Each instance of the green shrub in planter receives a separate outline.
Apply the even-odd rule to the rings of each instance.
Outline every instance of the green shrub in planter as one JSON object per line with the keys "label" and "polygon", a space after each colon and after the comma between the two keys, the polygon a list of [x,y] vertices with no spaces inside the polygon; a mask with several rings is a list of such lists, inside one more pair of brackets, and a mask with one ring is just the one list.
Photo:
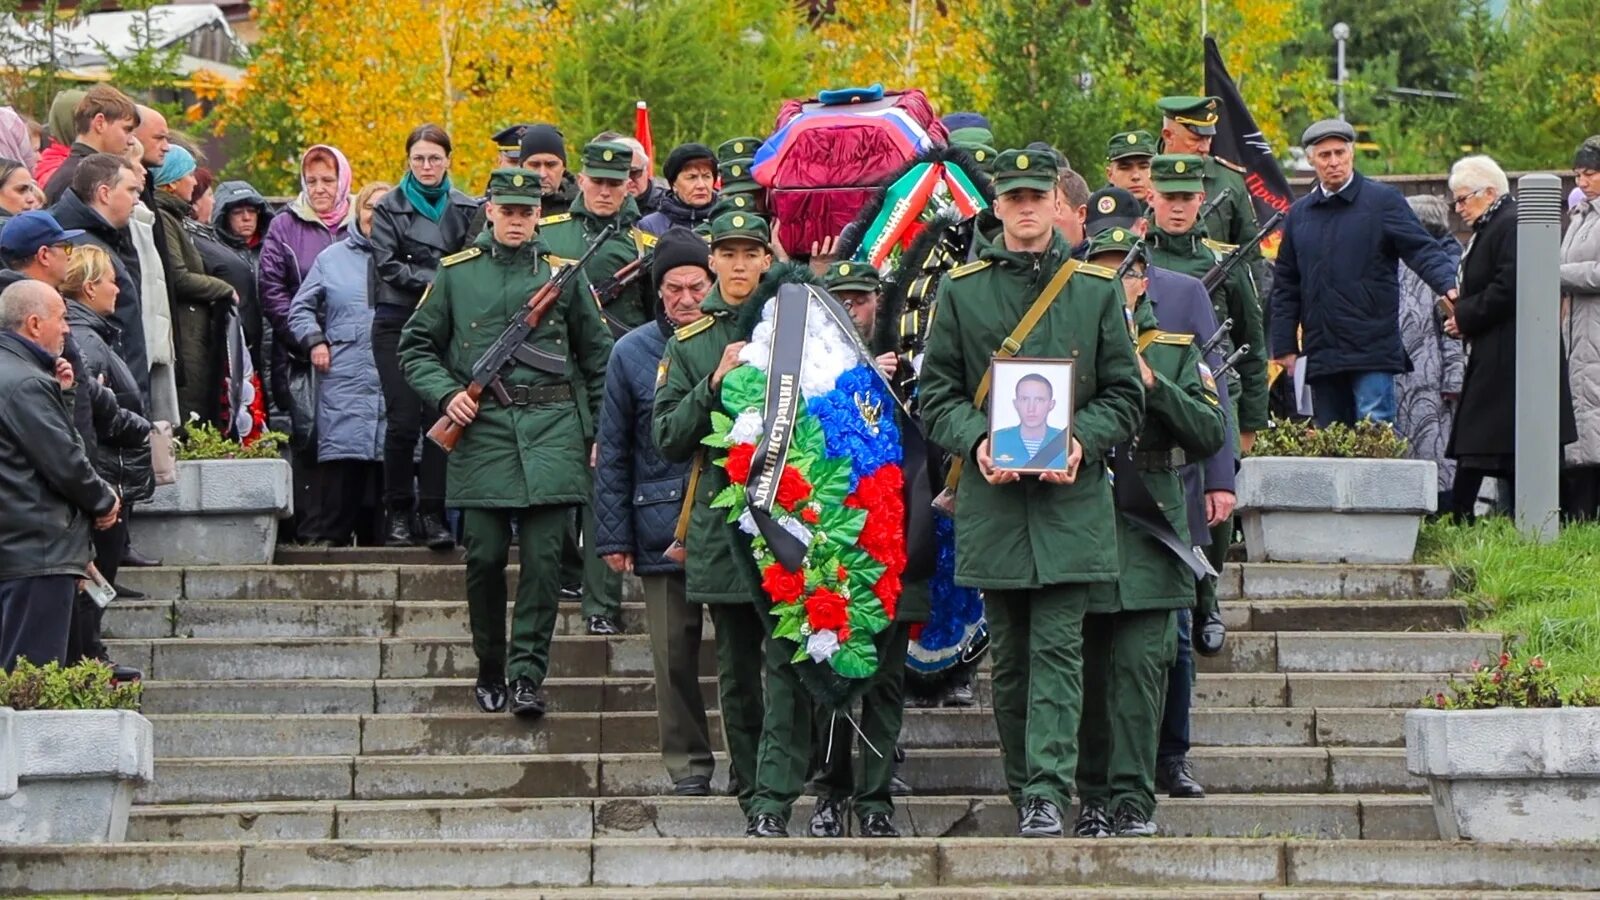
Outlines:
{"label": "green shrub in planter", "polygon": [[182,461],[234,459],[279,459],[289,442],[288,436],[276,431],[265,431],[247,447],[224,435],[212,424],[195,421],[185,427],[183,437],[177,439],[177,459]]}
{"label": "green shrub in planter", "polygon": [[40,668],[22,658],[11,674],[0,672],[0,706],[10,707],[18,711],[41,710],[138,710],[142,695],[142,684],[138,682],[113,684],[111,667],[102,662],[89,660],[64,668],[54,661]]}
{"label": "green shrub in planter", "polygon": [[1369,419],[1351,426],[1336,422],[1320,429],[1308,423],[1297,423],[1274,420],[1268,428],[1257,433],[1256,442],[1248,455],[1254,457],[1301,457],[1399,459],[1405,457],[1409,444],[1389,424],[1376,422]]}
{"label": "green shrub in planter", "polygon": [[1475,660],[1471,677],[1465,682],[1451,680],[1444,690],[1424,698],[1420,704],[1423,708],[1445,710],[1528,709],[1570,707],[1600,707],[1600,679],[1585,679],[1563,690],[1550,666],[1538,655],[1516,660],[1510,652],[1502,652],[1494,665],[1486,666]]}

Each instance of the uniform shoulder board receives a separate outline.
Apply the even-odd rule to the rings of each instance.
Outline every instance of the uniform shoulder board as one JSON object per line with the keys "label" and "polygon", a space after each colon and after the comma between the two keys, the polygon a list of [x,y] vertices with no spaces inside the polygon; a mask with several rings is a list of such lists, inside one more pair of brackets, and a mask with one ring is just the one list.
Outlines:
{"label": "uniform shoulder board", "polygon": [[991,265],[991,260],[976,260],[956,267],[949,272],[949,277],[953,279],[962,277],[983,270]]}
{"label": "uniform shoulder board", "polygon": [[715,319],[711,316],[706,316],[689,324],[680,327],[675,330],[674,335],[677,340],[682,342],[708,330],[714,323]]}
{"label": "uniform shoulder board", "polygon": [[546,254],[545,259],[553,268],[574,264],[577,260],[570,259],[552,254]]}
{"label": "uniform shoulder board", "polygon": [[1241,165],[1225,158],[1218,156],[1212,156],[1216,161],[1225,167],[1234,171],[1240,174],[1244,174],[1248,171]]}
{"label": "uniform shoulder board", "polygon": [[632,229],[635,243],[641,251],[654,247],[658,241],[657,237],[636,227]]}
{"label": "uniform shoulder board", "polygon": [[1180,333],[1171,333],[1162,331],[1157,333],[1154,341],[1155,343],[1172,345],[1185,346],[1191,345],[1194,340],[1194,336],[1190,334]]}
{"label": "uniform shoulder board", "polygon": [[1114,277],[1115,273],[1114,269],[1093,264],[1081,263],[1077,268],[1077,272],[1109,280]]}
{"label": "uniform shoulder board", "polygon": [[1203,238],[1202,242],[1212,250],[1225,255],[1235,250],[1240,245],[1218,241],[1208,238]]}
{"label": "uniform shoulder board", "polygon": [[562,213],[548,216],[541,218],[538,223],[539,226],[545,226],[563,223],[571,220],[572,217],[570,213]]}
{"label": "uniform shoulder board", "polygon": [[478,247],[473,247],[445,257],[440,262],[440,266],[451,266],[477,257],[482,254],[482,249]]}

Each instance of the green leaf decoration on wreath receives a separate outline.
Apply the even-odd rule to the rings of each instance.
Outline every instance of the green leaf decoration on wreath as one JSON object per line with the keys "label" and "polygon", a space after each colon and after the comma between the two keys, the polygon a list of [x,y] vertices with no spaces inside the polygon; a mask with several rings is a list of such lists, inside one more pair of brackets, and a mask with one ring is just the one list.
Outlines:
{"label": "green leaf decoration on wreath", "polygon": [[[825,534],[831,545],[840,548],[841,554],[857,540],[866,522],[867,514],[865,510],[838,506],[830,507],[825,505],[820,515],[820,520],[815,529]],[[872,559],[862,554],[869,563]],[[851,564],[846,560],[845,564],[848,569]]]}
{"label": "green leaf decoration on wreath", "polygon": [[876,672],[878,665],[878,656],[870,632],[852,628],[851,638],[841,645],[838,651],[830,661],[833,669],[840,675],[846,678],[867,678]]}
{"label": "green leaf decoration on wreath", "polygon": [[748,410],[760,411],[764,409],[766,385],[767,381],[765,374],[752,366],[746,365],[734,369],[724,377],[721,390],[721,395],[724,409],[735,417]]}

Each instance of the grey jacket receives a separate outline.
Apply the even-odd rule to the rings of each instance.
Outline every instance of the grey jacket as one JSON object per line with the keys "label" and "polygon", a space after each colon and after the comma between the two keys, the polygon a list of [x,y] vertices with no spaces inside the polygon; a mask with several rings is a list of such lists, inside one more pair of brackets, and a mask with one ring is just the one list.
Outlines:
{"label": "grey jacket", "polygon": [[385,407],[370,339],[374,314],[368,295],[371,248],[367,239],[354,231],[319,254],[291,303],[287,323],[297,351],[306,354],[318,344],[328,343],[332,358],[329,373],[319,373],[316,421],[318,461],[345,460],[382,461],[385,430]]}
{"label": "grey jacket", "polygon": [[88,532],[93,518],[109,512],[117,500],[110,486],[95,473],[73,423],[69,401],[55,380],[51,358],[45,351],[12,332],[0,333],[0,510],[0,581],[48,575],[83,575],[92,556]]}
{"label": "grey jacket", "polygon": [[1600,199],[1582,203],[1575,209],[1561,248],[1561,290],[1565,300],[1562,332],[1568,354],[1573,403],[1578,429],[1578,440],[1565,448],[1565,463],[1571,466],[1600,466]]}

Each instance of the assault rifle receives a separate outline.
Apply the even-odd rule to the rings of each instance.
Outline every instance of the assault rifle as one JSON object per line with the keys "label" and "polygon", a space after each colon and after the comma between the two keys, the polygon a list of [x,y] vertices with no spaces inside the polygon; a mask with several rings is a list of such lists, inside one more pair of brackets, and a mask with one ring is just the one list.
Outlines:
{"label": "assault rifle", "polygon": [[1207,216],[1213,212],[1226,200],[1231,196],[1232,188],[1224,188],[1204,203],[1198,212],[1196,222],[1204,222]]}
{"label": "assault rifle", "polygon": [[1120,284],[1121,280],[1130,272],[1134,264],[1146,258],[1146,252],[1143,242],[1137,242],[1130,250],[1116,269],[1113,276],[1113,284]]}
{"label": "assault rifle", "polygon": [[1276,229],[1286,215],[1280,210],[1272,216],[1257,232],[1250,240],[1236,247],[1214,265],[1201,279],[1208,293],[1213,292],[1230,276],[1234,269],[1244,262],[1246,257],[1257,248],[1267,235]]}
{"label": "assault rifle", "polygon": [[614,319],[606,310],[607,306],[631,285],[650,271],[653,258],[653,250],[636,258],[620,268],[611,276],[597,285],[591,285],[591,293],[602,314],[602,318],[612,332],[613,339],[620,339],[629,329]]}
{"label": "assault rifle", "polygon": [[1231,354],[1225,360],[1212,374],[1214,379],[1219,379],[1223,377],[1241,361],[1250,351],[1251,345],[1247,343],[1241,345]]}
{"label": "assault rifle", "polygon": [[[471,380],[466,388],[467,396],[478,402],[486,389],[503,404],[510,405],[512,400],[501,378],[516,363],[522,363],[541,371],[559,375],[566,375],[566,356],[549,353],[527,343],[526,338],[538,325],[564,289],[616,229],[614,224],[604,228],[577,261],[556,270],[548,281],[533,294],[522,313],[512,321],[473,367]],[[447,453],[453,451],[465,430],[446,414],[427,432],[427,436]]]}
{"label": "assault rifle", "polygon": [[1200,350],[1202,358],[1208,358],[1211,354],[1230,332],[1234,324],[1234,320],[1230,316],[1222,322],[1214,333],[1202,343]]}

